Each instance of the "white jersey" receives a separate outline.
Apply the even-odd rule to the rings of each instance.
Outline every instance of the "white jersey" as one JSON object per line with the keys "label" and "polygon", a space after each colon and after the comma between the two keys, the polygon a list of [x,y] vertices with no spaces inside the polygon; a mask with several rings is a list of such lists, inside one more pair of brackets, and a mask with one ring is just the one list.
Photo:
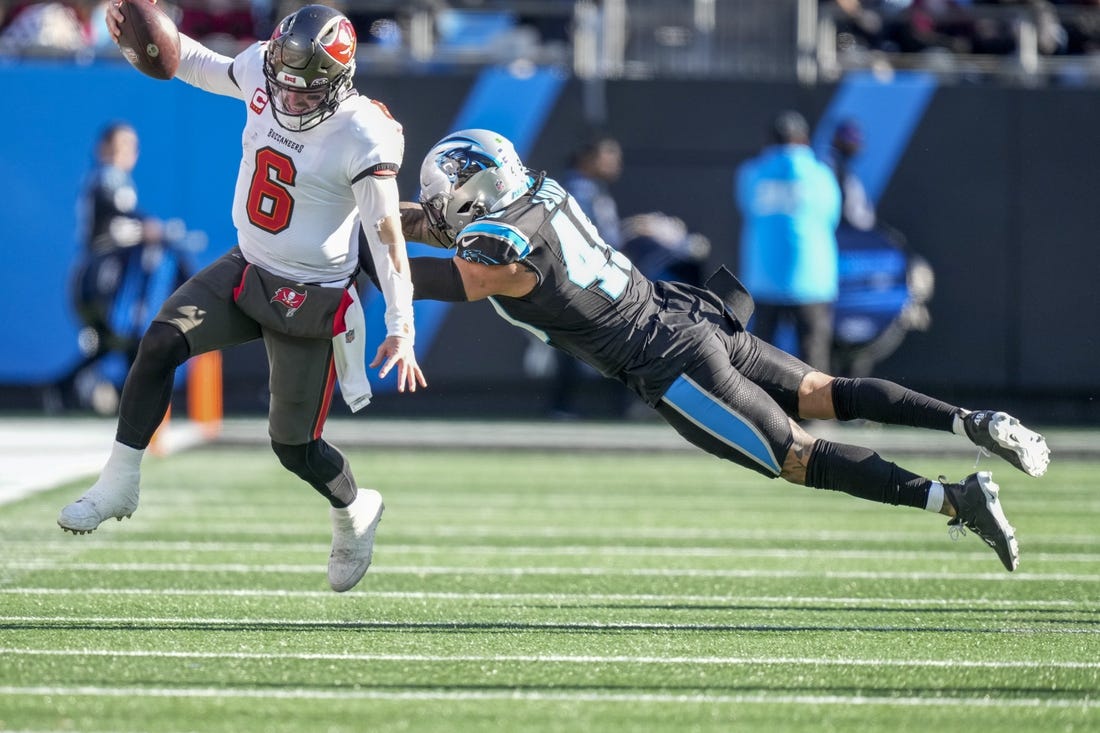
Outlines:
{"label": "white jersey", "polygon": [[357,94],[343,101],[332,116],[310,130],[294,132],[282,128],[273,117],[263,70],[264,43],[256,43],[238,55],[227,69],[226,60],[187,38],[178,76],[186,82],[213,92],[234,96],[246,102],[247,118],[242,137],[242,154],[232,211],[244,259],[274,273],[301,282],[326,283],[345,279],[355,272],[358,262],[357,228],[361,220],[369,238],[375,236],[375,225],[390,211],[397,211],[397,188],[394,178],[403,156],[404,141],[402,128],[381,104]]}

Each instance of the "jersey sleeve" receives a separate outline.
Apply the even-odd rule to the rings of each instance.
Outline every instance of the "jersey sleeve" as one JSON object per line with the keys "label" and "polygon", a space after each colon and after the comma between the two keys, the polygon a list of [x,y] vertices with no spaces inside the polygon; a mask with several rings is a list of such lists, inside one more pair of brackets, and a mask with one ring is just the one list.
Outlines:
{"label": "jersey sleeve", "polygon": [[235,59],[219,54],[184,34],[180,34],[180,62],[175,76],[190,85],[218,94],[243,99],[243,95],[234,72],[238,63],[245,63],[247,59],[256,56],[262,57],[259,44],[254,44],[243,52]]}
{"label": "jersey sleeve", "polygon": [[352,189],[360,214],[360,218],[364,227],[374,227],[382,219],[390,215],[400,218],[400,197],[395,177],[390,176],[367,176],[352,183]]}
{"label": "jersey sleeve", "polygon": [[[383,294],[386,305],[384,317],[388,336],[413,337],[412,283],[408,275],[400,273],[390,253],[390,246],[381,240],[377,225],[380,220],[387,217],[399,218],[399,197],[396,180],[391,177],[379,180],[368,178],[360,181],[353,185],[362,224],[361,234],[369,249],[374,272],[374,281]],[[399,241],[403,256],[405,241]]]}
{"label": "jersey sleeve", "polygon": [[529,237],[518,228],[503,222],[483,218],[468,225],[460,231],[456,238],[457,255],[465,260],[481,264],[494,265],[510,264],[522,261],[532,251]]}
{"label": "jersey sleeve", "polygon": [[403,161],[404,149],[403,129],[382,103],[361,96],[355,99],[356,109],[351,130],[355,142],[349,158],[349,174],[353,184],[368,178],[383,180],[395,178]]}

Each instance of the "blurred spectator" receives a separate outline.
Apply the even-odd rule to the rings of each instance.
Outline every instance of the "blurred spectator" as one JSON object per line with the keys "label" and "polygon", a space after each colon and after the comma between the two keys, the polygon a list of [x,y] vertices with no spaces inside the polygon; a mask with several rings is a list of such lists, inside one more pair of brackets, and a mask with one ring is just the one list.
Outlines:
{"label": "blurred spectator", "polygon": [[1067,54],[1084,55],[1092,55],[1100,53],[1100,0],[1055,0],[1054,4],[1061,10],[1065,11],[1063,25],[1066,31]]}
{"label": "blurred spectator", "polygon": [[93,9],[98,3],[92,0],[73,0],[69,2],[49,2],[29,3],[12,9],[5,19],[5,24],[0,35],[0,56],[41,55],[78,55],[90,52],[95,37],[91,24]]}
{"label": "blurred spectator", "polygon": [[[610,136],[598,136],[590,139],[575,150],[570,159],[569,168],[561,182],[573,196],[586,216],[591,220],[600,236],[612,248],[619,249],[622,243],[622,231],[616,202],[609,189],[622,173],[622,150],[619,142]],[[543,350],[554,360],[553,382],[551,388],[550,415],[557,419],[576,419],[581,412],[577,404],[579,394],[586,381],[598,384],[601,389],[610,384],[601,378],[593,369],[561,350],[550,350],[543,344],[537,342],[531,348]],[[623,389],[621,399],[617,397],[614,408],[617,413],[627,408],[623,402],[627,395]]]}
{"label": "blurred spectator", "polygon": [[875,366],[895,351],[910,330],[927,330],[931,321],[926,303],[931,298],[934,279],[930,265],[921,257],[910,251],[903,234],[878,222],[874,206],[851,164],[863,149],[863,129],[857,120],[848,117],[836,126],[825,159],[834,172],[841,191],[842,215],[836,234],[838,253],[838,296],[834,305],[831,374],[849,377],[870,377]]}
{"label": "blurred spectator", "polygon": [[1039,52],[1045,55],[1053,55],[1067,52],[1069,39],[1067,30],[1062,24],[1054,6],[1046,0],[1029,0],[1028,4],[1033,10],[1037,28],[1037,40]]}
{"label": "blurred spectator", "polygon": [[541,12],[536,13],[530,12],[525,13],[521,11],[518,16],[519,24],[531,27],[543,43],[569,43],[574,14],[575,0],[547,0],[541,4]]}
{"label": "blurred spectator", "polygon": [[866,50],[882,48],[885,19],[875,0],[823,0],[822,4],[832,11],[836,28],[838,50],[843,53],[852,51],[857,48]]}
{"label": "blurred spectator", "polygon": [[[1015,19],[1008,14],[976,12],[973,16],[969,52],[977,54],[1006,55],[1016,53],[1018,46],[1018,34]],[[977,6],[985,5],[987,6],[1002,5],[1001,0],[973,0],[972,5]]]}
{"label": "blurred spectator", "polygon": [[[187,234],[181,220],[164,221],[141,212],[132,173],[139,156],[138,135],[132,126],[121,121],[105,126],[96,142],[95,165],[88,177],[78,206],[82,229],[83,248],[73,281],[71,296],[81,327],[78,339],[83,359],[58,383],[55,408],[89,407],[108,415],[117,408],[117,388],[135,356],[140,337],[159,304],[186,276],[186,250],[198,250],[205,246],[205,237],[197,233]],[[113,375],[103,368],[105,358],[113,354],[122,356],[122,367]]]}
{"label": "blurred spectator", "polygon": [[1022,15],[1003,13],[996,17],[990,17],[978,14],[975,20],[972,48],[975,53],[1015,53],[1019,46],[1019,23],[1021,16],[1033,23],[1036,35],[1035,41],[1038,52],[1044,55],[1054,55],[1066,52],[1068,44],[1067,32],[1059,20],[1057,12],[1053,5],[1046,0],[972,0],[972,4],[979,9],[983,7],[997,7],[1007,10],[1015,9],[1023,11]]}
{"label": "blurred spectator", "polygon": [[704,235],[690,232],[682,219],[657,212],[633,215],[622,222],[623,244],[621,250],[646,277],[652,280],[678,281],[698,286],[703,284],[703,268],[711,250],[710,241]]}
{"label": "blurred spectator", "polygon": [[230,55],[234,55],[257,39],[256,25],[251,2],[247,0],[180,0],[179,7],[181,14],[178,25],[181,32],[220,52]]}
{"label": "blurred spectator", "polygon": [[[1095,0],[922,0],[822,0],[823,10],[831,14],[836,24],[838,51],[845,54],[861,50],[911,54],[935,51],[963,54],[1006,55],[1019,52],[1021,20],[1027,21],[1034,27],[1036,50],[1043,55],[1082,53],[1076,40],[1089,36],[1088,32],[1078,34],[1061,19],[1056,6],[1088,5],[1098,7]],[[1083,15],[1084,25],[1100,24],[1100,19]]]}
{"label": "blurred spectator", "polygon": [[612,137],[600,136],[589,140],[578,148],[572,156],[569,169],[563,178],[562,183],[576,199],[581,208],[593,223],[606,243],[616,249],[620,248],[622,240],[621,227],[617,205],[610,191],[610,185],[618,180],[622,172],[622,151],[620,143]]}
{"label": "blurred spectator", "polygon": [[[419,30],[420,33],[426,33],[428,42],[433,45],[439,42],[439,32],[438,23],[441,13],[448,9],[448,0],[408,0],[394,7],[389,7],[367,3],[345,3],[344,11],[357,30],[360,44],[366,44],[393,49],[402,49],[412,52],[411,44],[418,31],[413,28],[414,18],[423,15],[431,19],[430,26]],[[427,59],[417,57],[422,61]]]}
{"label": "blurred spectator", "polygon": [[861,180],[852,169],[852,162],[861,152],[863,145],[863,129],[855,119],[845,119],[838,124],[831,138],[830,147],[825,157],[825,161],[834,172],[841,191],[842,201],[841,223],[862,230],[869,230],[875,227],[876,215],[874,205],[868,196]]}
{"label": "blurred spectator", "polygon": [[751,330],[766,341],[779,346],[781,327],[790,322],[797,336],[797,355],[814,368],[829,373],[833,328],[833,306],[838,294],[838,258],[836,232],[841,212],[840,189],[830,168],[818,159],[809,145],[809,128],[804,116],[794,111],[786,111],[777,116],[771,125],[771,144],[738,169],[735,181],[736,199],[744,221],[741,242],[741,280],[757,302]]}
{"label": "blurred spectator", "polygon": [[912,0],[908,7],[900,14],[890,33],[891,38],[901,52],[915,53],[936,49],[942,49],[959,53],[969,53],[972,47],[973,21],[965,7],[956,0]]}

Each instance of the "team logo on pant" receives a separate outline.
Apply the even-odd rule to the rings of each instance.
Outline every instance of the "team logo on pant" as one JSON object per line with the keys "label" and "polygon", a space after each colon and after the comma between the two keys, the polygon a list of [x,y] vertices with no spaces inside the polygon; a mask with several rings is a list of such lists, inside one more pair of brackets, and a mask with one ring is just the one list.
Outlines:
{"label": "team logo on pant", "polygon": [[298,310],[303,306],[307,296],[305,292],[300,293],[288,287],[280,287],[274,294],[271,301],[280,303],[287,307],[287,318],[293,317]]}

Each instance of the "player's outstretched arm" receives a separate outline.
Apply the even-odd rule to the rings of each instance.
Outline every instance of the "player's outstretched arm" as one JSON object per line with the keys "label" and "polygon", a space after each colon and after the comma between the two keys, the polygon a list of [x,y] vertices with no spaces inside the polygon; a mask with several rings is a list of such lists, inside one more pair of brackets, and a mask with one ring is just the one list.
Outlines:
{"label": "player's outstretched arm", "polygon": [[405,241],[401,231],[399,215],[388,215],[378,222],[376,229],[377,240],[367,242],[373,251],[379,286],[387,304],[386,315],[387,337],[380,346],[370,368],[380,367],[379,376],[384,377],[396,366],[399,392],[416,391],[417,387],[427,387],[427,382],[417,361],[413,347],[414,335],[412,305],[412,286]]}
{"label": "player's outstretched arm", "polygon": [[515,298],[521,298],[529,294],[539,283],[538,276],[526,266],[520,263],[511,263],[496,265],[490,265],[466,260],[456,256],[453,261],[459,270],[468,300],[478,300],[496,295],[500,295]]}
{"label": "player's outstretched arm", "polygon": [[181,49],[180,63],[175,77],[188,84],[219,95],[228,96],[244,100],[244,95],[233,76],[234,59],[215,52],[197,41],[181,33],[180,38]]}
{"label": "player's outstretched arm", "polygon": [[415,299],[420,300],[426,299],[447,302],[464,302],[469,300],[461,272],[456,264],[458,258],[414,257],[409,260]]}

